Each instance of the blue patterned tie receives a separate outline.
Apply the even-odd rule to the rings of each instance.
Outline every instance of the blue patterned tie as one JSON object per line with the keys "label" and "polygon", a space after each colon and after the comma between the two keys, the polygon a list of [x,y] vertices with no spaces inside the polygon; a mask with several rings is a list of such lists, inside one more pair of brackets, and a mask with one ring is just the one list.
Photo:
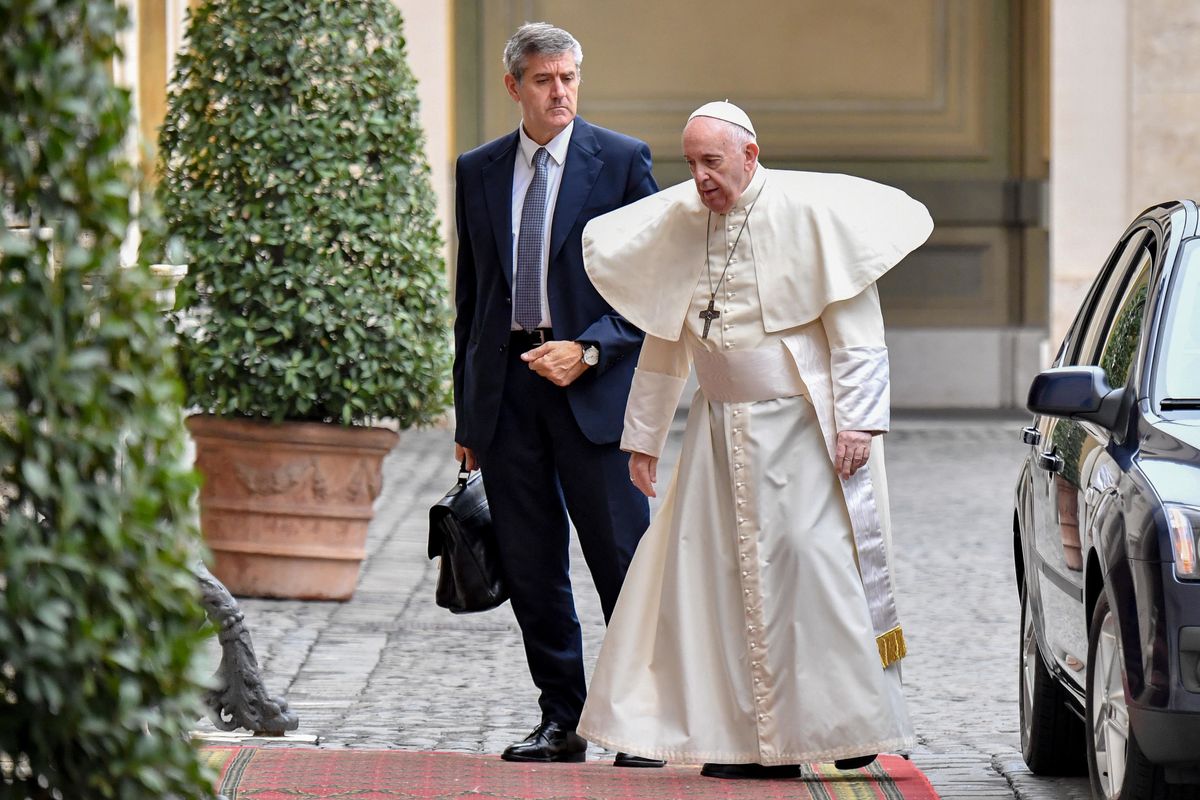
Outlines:
{"label": "blue patterned tie", "polygon": [[542,252],[545,228],[547,184],[547,166],[548,152],[544,147],[537,150],[534,157],[534,176],[525,195],[521,217],[517,248],[515,288],[515,321],[523,329],[532,331],[537,328],[542,319],[541,304],[541,284]]}

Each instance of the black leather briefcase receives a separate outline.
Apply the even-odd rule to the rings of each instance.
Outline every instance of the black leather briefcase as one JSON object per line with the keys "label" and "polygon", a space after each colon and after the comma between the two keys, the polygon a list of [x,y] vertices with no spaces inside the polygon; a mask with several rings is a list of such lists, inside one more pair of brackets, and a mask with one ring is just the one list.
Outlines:
{"label": "black leather briefcase", "polygon": [[430,559],[440,557],[440,569],[435,598],[437,605],[458,614],[490,610],[505,602],[509,596],[502,577],[494,532],[480,472],[468,473],[464,462],[461,466],[457,483],[430,511],[428,554]]}

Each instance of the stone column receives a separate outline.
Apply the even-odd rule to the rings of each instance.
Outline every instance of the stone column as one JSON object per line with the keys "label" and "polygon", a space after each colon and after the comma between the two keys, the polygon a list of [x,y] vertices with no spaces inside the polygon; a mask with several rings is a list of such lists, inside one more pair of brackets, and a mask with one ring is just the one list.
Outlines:
{"label": "stone column", "polygon": [[1193,0],[1126,0],[1130,3],[1129,28],[1129,53],[1131,65],[1130,96],[1129,217],[1156,203],[1181,198],[1200,199],[1200,47],[1200,5]]}
{"label": "stone column", "polygon": [[1051,189],[1052,339],[1056,345],[1068,327],[1081,299],[1123,230],[1144,208],[1168,200],[1200,197],[1200,63],[1200,3],[1185,0],[1054,0],[1052,26],[1052,128]]}
{"label": "stone column", "polygon": [[438,212],[443,240],[448,243],[444,254],[448,256],[448,244],[453,234],[453,161],[457,154],[453,151],[453,80],[454,48],[452,0],[392,0],[403,14],[408,61],[417,81],[421,121],[426,140],[426,151],[432,172],[432,183],[437,196]]}
{"label": "stone column", "polygon": [[1050,177],[1051,347],[1053,352],[1073,319],[1077,306],[1129,218],[1130,101],[1129,96],[1129,0],[1054,0],[1051,23],[1051,138]]}

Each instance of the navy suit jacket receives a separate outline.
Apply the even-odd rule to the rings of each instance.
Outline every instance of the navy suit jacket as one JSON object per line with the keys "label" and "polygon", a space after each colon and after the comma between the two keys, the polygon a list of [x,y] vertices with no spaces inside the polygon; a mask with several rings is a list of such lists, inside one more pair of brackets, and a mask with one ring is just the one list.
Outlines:
{"label": "navy suit jacket", "polygon": [[[657,191],[648,145],[635,139],[591,124],[576,116],[552,221],[547,278],[547,290],[554,340],[581,340],[598,344],[601,361],[564,390],[577,423],[588,440],[600,444],[619,441],[628,394],[643,334],[605,303],[584,272],[581,233],[587,221]],[[520,142],[517,130],[459,156],[456,168],[456,219],[458,238],[454,379],[456,443],[483,452],[492,440],[504,387],[512,313],[513,252],[511,204],[514,165]]]}

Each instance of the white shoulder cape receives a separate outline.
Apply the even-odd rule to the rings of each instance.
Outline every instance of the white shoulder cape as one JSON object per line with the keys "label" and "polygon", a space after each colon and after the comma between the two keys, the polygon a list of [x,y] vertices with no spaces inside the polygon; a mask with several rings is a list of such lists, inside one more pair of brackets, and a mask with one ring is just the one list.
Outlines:
{"label": "white shoulder cape", "polygon": [[[925,206],[896,188],[846,175],[764,169],[763,193],[749,221],[765,331],[774,332],[800,326],[817,318],[828,304],[855,296],[927,239],[934,226]],[[679,336],[696,286],[705,269],[707,210],[702,204],[693,183],[689,180],[590,221],[582,234],[585,269],[598,291],[615,310],[648,334],[674,342]]]}

